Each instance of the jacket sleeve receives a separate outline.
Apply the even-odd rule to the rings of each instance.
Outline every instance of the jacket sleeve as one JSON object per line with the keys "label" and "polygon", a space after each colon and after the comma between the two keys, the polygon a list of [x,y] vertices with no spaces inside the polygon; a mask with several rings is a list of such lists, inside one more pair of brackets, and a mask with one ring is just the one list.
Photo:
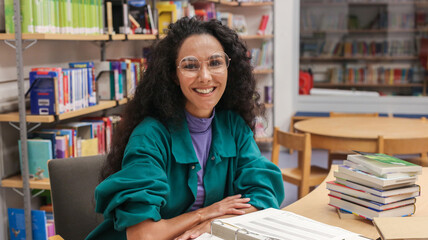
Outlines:
{"label": "jacket sleeve", "polygon": [[241,117],[238,116],[234,122],[234,131],[235,141],[237,145],[237,159],[238,157],[237,169],[234,182],[234,187],[237,193],[241,193],[246,197],[250,197],[250,204],[251,204],[258,209],[273,208],[279,208],[284,198],[284,189],[281,171],[278,167],[262,155],[253,137],[253,133],[251,130]]}
{"label": "jacket sleeve", "polygon": [[152,129],[144,133],[144,135],[132,135],[125,150],[121,170],[110,176],[101,183],[95,190],[96,207],[96,211],[102,213],[106,219],[108,218],[113,219],[115,230],[120,231],[148,219],[152,219],[157,222],[161,219],[160,208],[166,204],[166,196],[169,191],[169,186],[167,182],[167,177],[165,173],[164,159],[168,153],[165,148],[165,144],[166,140]]}

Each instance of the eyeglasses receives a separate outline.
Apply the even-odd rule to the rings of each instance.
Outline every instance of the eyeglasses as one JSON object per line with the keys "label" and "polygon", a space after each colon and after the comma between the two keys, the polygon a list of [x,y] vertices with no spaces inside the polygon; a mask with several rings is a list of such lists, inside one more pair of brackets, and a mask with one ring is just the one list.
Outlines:
{"label": "eyeglasses", "polygon": [[177,67],[184,76],[189,77],[196,77],[201,69],[201,64],[206,61],[207,65],[207,68],[212,75],[221,74],[225,73],[228,67],[231,60],[226,53],[222,52],[216,52],[207,59],[209,60],[201,61],[197,58],[193,56],[187,56],[182,59]]}

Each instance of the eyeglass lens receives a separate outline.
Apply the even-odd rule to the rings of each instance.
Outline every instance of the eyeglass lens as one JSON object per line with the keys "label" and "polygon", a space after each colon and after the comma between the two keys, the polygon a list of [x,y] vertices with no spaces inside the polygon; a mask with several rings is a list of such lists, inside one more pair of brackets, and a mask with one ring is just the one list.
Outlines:
{"label": "eyeglass lens", "polygon": [[[215,53],[209,57],[208,60],[202,62],[207,62],[207,67],[210,72],[214,74],[218,74],[222,73],[226,70],[229,65],[229,57],[224,53]],[[201,67],[201,61],[199,61],[196,57],[192,56],[189,56],[182,59],[179,66],[180,71],[184,74],[187,74],[192,75],[197,74]]]}

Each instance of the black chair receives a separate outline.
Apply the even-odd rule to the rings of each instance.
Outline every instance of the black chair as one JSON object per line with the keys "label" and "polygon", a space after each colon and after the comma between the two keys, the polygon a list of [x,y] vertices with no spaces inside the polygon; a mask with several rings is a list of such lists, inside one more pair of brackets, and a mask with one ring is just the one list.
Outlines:
{"label": "black chair", "polygon": [[99,172],[105,159],[105,155],[99,155],[95,156],[61,159],[53,159],[48,162],[49,175],[51,186],[51,193],[52,199],[56,233],[66,240],[82,240],[97,226],[102,222],[103,218],[101,214],[95,213],[95,208],[94,191],[98,183]]}

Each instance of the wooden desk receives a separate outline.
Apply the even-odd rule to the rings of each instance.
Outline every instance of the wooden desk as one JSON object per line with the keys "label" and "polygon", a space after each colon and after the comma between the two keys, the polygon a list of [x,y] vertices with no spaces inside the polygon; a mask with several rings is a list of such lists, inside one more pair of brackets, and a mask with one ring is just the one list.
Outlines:
{"label": "wooden desk", "polygon": [[395,118],[381,117],[345,117],[341,118],[316,118],[297,122],[294,126],[298,131],[302,132],[311,133],[312,148],[317,148],[326,149],[332,151],[346,151],[357,150],[371,152],[377,152],[377,138],[381,135],[387,138],[415,138],[428,136],[428,124],[418,119]]}
{"label": "wooden desk", "polygon": [[[304,197],[292,204],[282,209],[285,210],[290,211],[301,215],[327,224],[332,225],[346,229],[350,231],[355,232],[367,237],[375,239],[379,237],[379,235],[376,230],[371,221],[363,219],[339,219],[336,209],[328,205],[329,198],[328,197],[328,191],[326,188],[326,182],[334,180],[333,172],[338,169],[337,165],[333,165],[329,174],[323,182],[314,190]],[[424,193],[428,190],[428,167],[424,167],[422,175],[418,176],[417,184],[421,185],[421,196],[416,198],[416,213],[412,216],[428,216],[428,194]]]}

